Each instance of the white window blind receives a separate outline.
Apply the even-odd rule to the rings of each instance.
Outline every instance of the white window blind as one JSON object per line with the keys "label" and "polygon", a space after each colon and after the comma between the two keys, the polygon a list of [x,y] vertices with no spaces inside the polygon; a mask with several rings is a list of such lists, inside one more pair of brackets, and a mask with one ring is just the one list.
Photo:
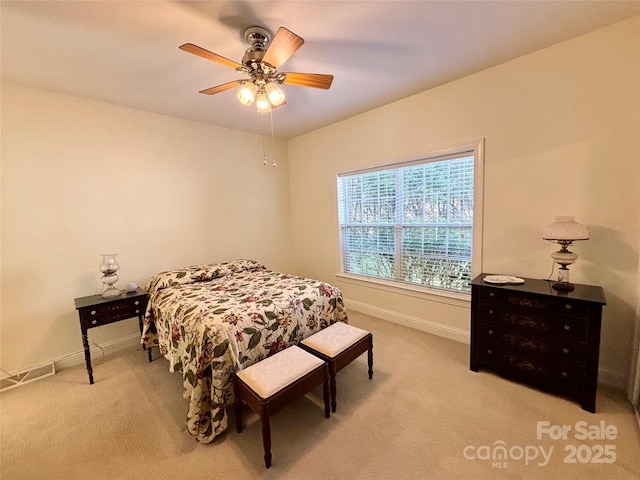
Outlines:
{"label": "white window blind", "polygon": [[468,150],[400,165],[338,175],[338,200],[340,241],[343,273],[359,275],[460,292],[468,292],[472,269],[474,206],[474,174],[477,152]]}

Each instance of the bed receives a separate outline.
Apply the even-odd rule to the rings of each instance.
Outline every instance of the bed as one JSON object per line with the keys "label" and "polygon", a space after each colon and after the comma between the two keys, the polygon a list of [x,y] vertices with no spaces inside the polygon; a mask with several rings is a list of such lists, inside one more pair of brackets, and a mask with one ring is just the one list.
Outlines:
{"label": "bed", "polygon": [[263,264],[253,260],[235,260],[230,262],[192,266],[160,273],[151,278],[146,288],[151,297],[145,315],[142,342],[147,348],[156,347],[169,362],[169,370],[183,375],[183,395],[190,400],[187,418],[187,430],[202,443],[209,443],[228,426],[227,407],[233,400],[232,380],[234,373],[302,340],[330,324],[340,321],[347,322],[347,315],[340,290],[334,286],[318,281],[268,270]]}

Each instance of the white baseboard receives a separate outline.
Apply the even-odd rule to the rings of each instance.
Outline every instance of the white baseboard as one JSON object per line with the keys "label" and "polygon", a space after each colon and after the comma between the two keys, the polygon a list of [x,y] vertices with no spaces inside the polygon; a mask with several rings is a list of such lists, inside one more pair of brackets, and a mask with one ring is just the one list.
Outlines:
{"label": "white baseboard", "polygon": [[[470,344],[470,334],[468,330],[461,329],[415,317],[352,300],[345,300],[348,308],[378,318],[462,343]],[[92,345],[90,349],[93,363],[104,355],[110,354],[127,348],[140,347],[140,334],[132,335],[101,344],[100,346]],[[627,376],[622,372],[599,368],[598,382],[623,390],[627,389]],[[52,361],[57,371],[84,363],[84,351],[82,350]]]}
{"label": "white baseboard", "polygon": [[349,300],[344,301],[350,309],[385,320],[446,338],[466,344],[470,344],[470,333],[469,331],[434,322],[370,305],[361,302]]}
{"label": "white baseboard", "polygon": [[614,387],[624,391],[626,391],[628,381],[627,377],[623,372],[610,370],[600,367],[598,371],[598,383],[600,383]]}
{"label": "white baseboard", "polygon": [[[124,337],[111,341],[103,343],[99,345],[95,344],[90,346],[91,359],[93,364],[104,355],[110,354],[127,348],[131,348],[136,346],[140,347],[140,334],[134,334],[129,336]],[[55,370],[60,370],[85,363],[84,354],[84,349],[61,358],[54,360]]]}
{"label": "white baseboard", "polygon": [[[463,343],[470,344],[470,331],[453,327],[446,325],[403,314],[371,305],[356,301],[345,299],[345,303],[350,309],[388,321]],[[627,376],[622,372],[605,369],[601,367],[598,372],[598,382],[625,391],[627,384]]]}

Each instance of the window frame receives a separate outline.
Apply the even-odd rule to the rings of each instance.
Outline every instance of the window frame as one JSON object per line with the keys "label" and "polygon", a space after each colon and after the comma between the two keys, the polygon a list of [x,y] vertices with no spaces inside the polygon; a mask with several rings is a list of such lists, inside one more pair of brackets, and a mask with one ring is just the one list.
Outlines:
{"label": "window frame", "polygon": [[[482,272],[482,248],[484,161],[484,138],[430,151],[412,159],[355,170],[339,172],[336,178],[336,189],[338,188],[338,178],[343,177],[376,172],[392,169],[397,169],[468,156],[472,156],[474,176],[473,187],[473,211],[471,265],[471,279]],[[336,190],[336,197],[338,211],[337,220],[339,271],[336,276],[346,280],[355,281],[357,284],[376,287],[381,286],[386,290],[413,296],[425,294],[464,300],[470,300],[470,291],[467,292],[426,286],[402,281],[361,274],[357,274],[345,271],[342,237],[341,213],[340,197],[342,193]]]}

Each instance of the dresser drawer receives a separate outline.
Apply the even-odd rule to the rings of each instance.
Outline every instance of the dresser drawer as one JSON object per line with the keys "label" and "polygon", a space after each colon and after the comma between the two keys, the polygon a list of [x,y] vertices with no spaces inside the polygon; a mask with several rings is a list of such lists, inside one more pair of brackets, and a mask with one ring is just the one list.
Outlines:
{"label": "dresser drawer", "polygon": [[511,374],[536,384],[543,385],[552,382],[557,385],[580,389],[584,387],[585,379],[585,370],[580,368],[562,364],[544,359],[531,354],[499,345],[480,341],[477,346],[478,350],[477,354],[480,363],[490,368],[494,368],[506,374]]}
{"label": "dresser drawer", "polygon": [[522,333],[506,328],[481,323],[478,327],[478,336],[479,340],[543,356],[546,358],[575,364],[577,366],[584,366],[586,362],[587,350],[585,345],[568,342],[557,342],[543,336],[531,335],[527,333]]}
{"label": "dresser drawer", "polygon": [[557,339],[576,341],[586,343],[588,335],[588,322],[568,317],[546,315],[541,312],[532,311],[524,309],[518,309],[499,304],[494,305],[480,304],[478,321],[482,323],[507,326],[511,328],[516,328],[523,332],[528,332],[549,335]]}
{"label": "dresser drawer", "polygon": [[544,312],[548,314],[558,314],[575,317],[584,318],[588,316],[588,305],[583,302],[578,302],[567,299],[522,293],[498,289],[482,289],[479,293],[479,301],[494,304],[501,304],[536,311]]}

